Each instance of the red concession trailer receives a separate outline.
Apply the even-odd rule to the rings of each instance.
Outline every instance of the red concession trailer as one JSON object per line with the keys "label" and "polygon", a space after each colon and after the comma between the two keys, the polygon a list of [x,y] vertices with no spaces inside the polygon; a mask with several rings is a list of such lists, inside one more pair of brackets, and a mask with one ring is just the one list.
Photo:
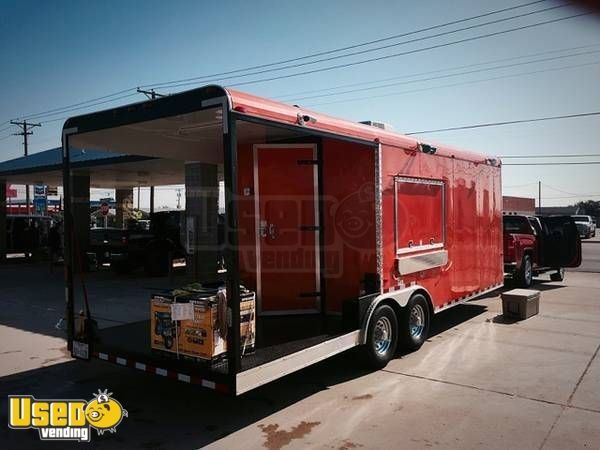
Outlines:
{"label": "red concession trailer", "polygon": [[[97,358],[217,389],[236,395],[356,346],[373,367],[384,367],[399,348],[415,350],[427,339],[432,315],[501,287],[503,280],[501,162],[497,158],[419,140],[374,126],[340,119],[219,86],[207,86],[174,95],[68,119],[63,128],[65,202],[67,233],[73,233],[70,211],[71,171],[69,161],[70,148],[92,148],[159,158],[169,164],[191,161],[217,165],[224,186],[226,220],[224,248],[228,328],[226,359],[207,365],[155,355],[142,340],[148,328],[134,322],[118,329],[89,326],[94,316],[86,312],[87,332],[76,333],[73,248],[67,248],[67,301],[69,344],[74,356],[84,359]],[[254,353],[246,354],[240,342],[240,284],[256,293],[257,340]],[[301,329],[299,336],[287,332]]]}

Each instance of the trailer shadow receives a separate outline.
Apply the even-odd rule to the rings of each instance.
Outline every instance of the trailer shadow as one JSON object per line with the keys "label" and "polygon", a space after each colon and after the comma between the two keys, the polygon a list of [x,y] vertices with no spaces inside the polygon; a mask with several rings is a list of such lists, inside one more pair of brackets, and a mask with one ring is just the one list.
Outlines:
{"label": "trailer shadow", "polygon": [[[91,445],[95,448],[200,448],[252,424],[258,424],[267,417],[330,386],[366,375],[368,371],[357,368],[355,356],[350,352],[336,357],[269,384],[237,398],[229,397],[194,386],[117,367],[96,361],[89,362],[71,361],[0,378],[0,420],[7,424],[8,416],[7,394],[26,394],[41,398],[73,398],[92,399],[92,393],[107,387],[128,411],[129,415],[120,425],[116,434],[105,433],[102,437],[93,432]],[[38,448],[40,444],[37,432],[32,430],[11,430],[4,426],[0,434],[0,439],[8,445],[4,448]],[[53,448],[52,443],[45,443],[45,447]],[[65,445],[56,443],[57,448]]]}
{"label": "trailer shadow", "polygon": [[[338,384],[366,376],[372,372],[359,364],[357,350],[352,350],[319,363],[254,390],[237,398],[229,397],[190,385],[118,367],[95,360],[89,362],[71,361],[0,378],[0,421],[7,420],[7,394],[26,394],[41,398],[92,398],[92,393],[107,387],[130,413],[120,426],[116,434],[93,435],[91,445],[95,448],[197,448],[207,445],[248,426],[257,425],[276,412]],[[432,322],[431,333],[432,337],[482,314],[488,309],[485,305],[467,303],[438,314]],[[11,430],[4,428],[0,435],[3,441],[9,444],[8,448],[33,448],[39,445],[38,433],[31,430]]]}

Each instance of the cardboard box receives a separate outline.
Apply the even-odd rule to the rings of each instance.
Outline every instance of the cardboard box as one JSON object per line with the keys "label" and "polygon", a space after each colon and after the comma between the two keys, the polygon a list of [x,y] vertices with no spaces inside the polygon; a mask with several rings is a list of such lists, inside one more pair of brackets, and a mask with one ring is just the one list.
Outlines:
{"label": "cardboard box", "polygon": [[501,294],[503,309],[503,316],[523,320],[539,313],[539,307],[540,291],[524,289],[514,289]]}
{"label": "cardboard box", "polygon": [[174,299],[159,295],[151,297],[150,306],[150,340],[152,349],[172,353],[177,353],[177,342],[181,335],[181,328],[179,324],[171,319],[171,305]]}
{"label": "cardboard box", "polygon": [[[227,349],[227,342],[222,336],[219,329],[218,310],[218,301],[211,299],[196,299],[190,300],[194,307],[194,319],[181,321],[182,334],[179,343],[179,352],[182,356],[207,360],[216,358],[226,353]],[[255,297],[253,293],[243,298],[240,305],[241,315],[240,331],[242,348],[247,353],[254,350],[255,340]]]}
{"label": "cardboard box", "polygon": [[[216,291],[188,292],[179,289],[177,296],[170,292],[152,295],[150,306],[150,321],[151,349],[193,359],[212,360],[225,354],[227,350],[227,343],[219,329],[219,303]],[[241,295],[240,314],[241,318],[240,329],[242,351],[246,354],[254,351],[256,326],[255,315],[255,295],[252,291],[243,290]],[[193,319],[187,319],[176,321],[172,320],[172,303],[191,303],[193,307]]]}

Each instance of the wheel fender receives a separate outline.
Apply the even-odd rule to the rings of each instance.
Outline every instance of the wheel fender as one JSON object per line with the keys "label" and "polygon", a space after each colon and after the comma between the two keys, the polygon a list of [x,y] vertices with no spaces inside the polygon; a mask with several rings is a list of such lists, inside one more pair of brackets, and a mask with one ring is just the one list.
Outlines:
{"label": "wheel fender", "polygon": [[420,285],[415,284],[410,286],[393,291],[383,293],[374,298],[367,310],[363,319],[361,326],[359,341],[362,344],[366,344],[367,336],[367,331],[373,314],[375,310],[381,303],[389,300],[395,303],[400,308],[405,307],[412,296],[415,292],[420,291],[424,293],[428,299],[432,298],[427,289]]}

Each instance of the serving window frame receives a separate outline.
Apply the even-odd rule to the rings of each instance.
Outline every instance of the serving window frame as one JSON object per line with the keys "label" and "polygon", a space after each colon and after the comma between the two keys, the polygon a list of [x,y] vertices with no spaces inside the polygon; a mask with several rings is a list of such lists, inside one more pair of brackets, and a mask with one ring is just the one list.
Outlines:
{"label": "serving window frame", "polygon": [[[405,255],[417,252],[442,249],[446,246],[446,185],[444,181],[439,179],[433,179],[400,175],[394,177],[394,235],[395,251],[397,256],[401,255]],[[399,239],[400,214],[399,209],[399,183],[407,183],[434,186],[439,186],[441,189],[441,198],[440,213],[441,219],[440,223],[441,227],[441,242],[417,243],[411,244],[412,240],[405,246],[401,246]]]}

